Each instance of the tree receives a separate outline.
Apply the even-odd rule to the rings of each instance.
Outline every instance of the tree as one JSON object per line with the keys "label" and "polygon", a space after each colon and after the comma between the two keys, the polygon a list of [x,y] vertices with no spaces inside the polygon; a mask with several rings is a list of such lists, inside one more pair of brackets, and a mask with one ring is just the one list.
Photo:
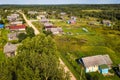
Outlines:
{"label": "tree", "polygon": [[52,32],[50,31],[46,31],[44,30],[43,32],[46,36],[51,35],[52,37]]}
{"label": "tree", "polygon": [[34,31],[32,27],[26,27],[26,30],[27,36],[31,38],[35,36]]}
{"label": "tree", "polygon": [[69,75],[66,73],[64,71],[62,67],[63,66],[60,66],[58,58],[56,55],[57,54],[57,50],[54,42],[51,37],[43,35],[38,35],[31,39],[29,38],[25,39],[22,43],[18,49],[17,53],[19,53],[15,57],[11,59],[12,58],[7,58],[6,61],[2,62],[1,66],[0,67],[1,68],[0,73],[0,79],[5,80],[69,80]]}
{"label": "tree", "polygon": [[20,33],[18,36],[19,42],[20,42],[26,38],[27,37],[25,33]]}

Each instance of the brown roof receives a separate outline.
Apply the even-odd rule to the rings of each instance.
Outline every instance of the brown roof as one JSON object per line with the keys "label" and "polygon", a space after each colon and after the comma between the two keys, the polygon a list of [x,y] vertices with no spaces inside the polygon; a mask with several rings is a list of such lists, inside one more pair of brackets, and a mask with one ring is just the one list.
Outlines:
{"label": "brown roof", "polygon": [[15,52],[17,48],[17,45],[15,44],[7,43],[4,47],[4,53]]}
{"label": "brown roof", "polygon": [[97,56],[93,56],[82,58],[82,62],[83,61],[85,67],[98,66],[104,64],[109,64],[107,65],[112,64],[112,60],[110,59],[109,55],[95,55]]}

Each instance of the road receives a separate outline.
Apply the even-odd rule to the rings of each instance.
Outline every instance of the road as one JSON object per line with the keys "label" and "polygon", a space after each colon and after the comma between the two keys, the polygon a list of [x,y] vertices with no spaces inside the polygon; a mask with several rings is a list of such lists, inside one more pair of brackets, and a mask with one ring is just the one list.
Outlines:
{"label": "road", "polygon": [[65,64],[61,58],[59,58],[60,64],[63,65],[65,72],[69,72],[70,74],[70,79],[72,80],[76,80],[75,76],[74,76],[67,66]]}
{"label": "road", "polygon": [[31,22],[32,21],[30,21],[26,18],[25,14],[24,14],[21,12],[19,12],[23,17],[27,24],[34,29],[35,36],[36,35],[38,35],[40,33],[37,29]]}
{"label": "road", "polygon": [[[27,24],[34,29],[35,33],[35,35],[38,35],[40,33],[37,29],[31,22],[32,21],[27,20],[26,16],[24,16],[26,15],[21,12],[18,13],[22,14],[23,17]],[[64,66],[64,68],[65,72],[69,72],[71,77],[69,78],[72,80],[76,80],[75,76],[74,76],[67,66],[65,64],[61,58],[59,58],[60,62],[60,64]]]}

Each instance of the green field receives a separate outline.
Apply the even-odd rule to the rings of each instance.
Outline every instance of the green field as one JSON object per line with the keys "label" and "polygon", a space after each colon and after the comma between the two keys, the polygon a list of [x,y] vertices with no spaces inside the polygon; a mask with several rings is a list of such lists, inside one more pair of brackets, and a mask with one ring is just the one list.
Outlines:
{"label": "green field", "polygon": [[[81,80],[85,80],[85,74],[83,66],[77,63],[76,60],[84,56],[91,56],[96,55],[107,54],[109,55],[113,62],[113,66],[115,66],[120,63],[119,54],[116,50],[109,46],[112,43],[108,40],[114,36],[115,40],[113,42],[112,38],[111,40],[115,45],[115,41],[119,43],[118,33],[119,35],[120,33],[119,31],[111,30],[107,29],[109,28],[104,29],[104,26],[100,25],[102,24],[92,25],[88,25],[87,23],[93,20],[94,22],[96,19],[91,17],[89,21],[85,19],[84,20],[82,19],[84,22],[80,21],[80,18],[78,22],[79,23],[73,24],[67,24],[66,22],[62,22],[62,21],[54,23],[54,25],[62,27],[63,31],[65,34],[62,36],[54,36],[54,38],[56,42],[59,52],[60,51],[62,59],[63,59],[66,64],[73,73],[78,80],[80,79],[80,74],[81,76]],[[114,76],[109,76],[105,77],[97,72],[98,73],[90,73],[91,76],[98,76],[99,78],[99,80],[119,80],[119,79],[116,75]],[[82,28],[86,28],[88,31],[89,32],[85,32]],[[113,70],[112,73],[114,74]],[[82,75],[81,73],[82,71]]]}

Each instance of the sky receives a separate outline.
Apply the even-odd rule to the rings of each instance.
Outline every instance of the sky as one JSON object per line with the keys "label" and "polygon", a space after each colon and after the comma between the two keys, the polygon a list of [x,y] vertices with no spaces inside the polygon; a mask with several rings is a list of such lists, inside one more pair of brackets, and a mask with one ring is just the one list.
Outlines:
{"label": "sky", "polygon": [[0,4],[120,4],[120,0],[0,0]]}

